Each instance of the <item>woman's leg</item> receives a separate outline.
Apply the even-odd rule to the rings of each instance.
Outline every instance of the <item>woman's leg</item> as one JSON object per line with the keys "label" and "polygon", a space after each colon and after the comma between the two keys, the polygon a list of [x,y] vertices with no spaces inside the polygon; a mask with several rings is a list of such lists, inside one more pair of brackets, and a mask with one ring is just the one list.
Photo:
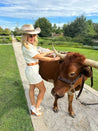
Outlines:
{"label": "woman's leg", "polygon": [[46,90],[45,85],[44,87],[44,82],[42,81],[39,83],[34,85],[39,89],[39,95],[38,93],[37,101],[35,106],[37,107],[35,108],[39,108],[40,103],[41,104],[44,94]]}
{"label": "woman's leg", "polygon": [[35,105],[35,101],[34,92],[35,86],[32,84],[30,84],[29,95],[31,103],[31,105]]}

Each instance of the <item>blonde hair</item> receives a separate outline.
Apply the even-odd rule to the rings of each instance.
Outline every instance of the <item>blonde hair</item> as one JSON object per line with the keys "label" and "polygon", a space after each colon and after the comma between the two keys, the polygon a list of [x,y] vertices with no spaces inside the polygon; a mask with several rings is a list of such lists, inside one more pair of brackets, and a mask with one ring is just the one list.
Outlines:
{"label": "blonde hair", "polygon": [[[24,46],[25,47],[28,49],[29,49],[29,42],[27,40],[27,34],[23,34],[21,39],[22,47]],[[34,40],[34,44],[32,45],[37,46],[38,42],[38,37],[37,33]]]}

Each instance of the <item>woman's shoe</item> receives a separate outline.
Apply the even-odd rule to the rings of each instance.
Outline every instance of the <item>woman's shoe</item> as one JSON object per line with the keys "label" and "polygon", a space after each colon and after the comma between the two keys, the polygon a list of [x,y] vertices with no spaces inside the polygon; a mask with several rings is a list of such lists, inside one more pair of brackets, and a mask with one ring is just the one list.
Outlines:
{"label": "woman's shoe", "polygon": [[[37,108],[38,111],[42,110],[42,107],[40,105],[39,108]],[[34,105],[31,105],[31,111],[33,107],[34,108],[36,107]]]}
{"label": "woman's shoe", "polygon": [[42,107],[40,105],[39,108],[37,108],[38,111],[42,110]]}
{"label": "woman's shoe", "polygon": [[31,109],[31,113],[32,115],[41,116],[42,114],[42,112],[38,112],[40,111],[34,107]]}

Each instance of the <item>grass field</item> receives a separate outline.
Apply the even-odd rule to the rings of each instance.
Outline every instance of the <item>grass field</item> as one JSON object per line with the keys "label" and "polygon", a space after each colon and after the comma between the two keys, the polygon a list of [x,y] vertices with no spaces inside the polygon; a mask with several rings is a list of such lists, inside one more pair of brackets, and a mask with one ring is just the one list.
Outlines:
{"label": "grass field", "polygon": [[20,77],[17,65],[14,54],[13,50],[12,45],[0,45],[0,131],[33,131],[33,130],[29,113],[25,96],[24,91]]}
{"label": "grass field", "polygon": [[[55,48],[56,50],[61,51],[67,51],[78,52],[84,55],[89,59],[91,59],[97,61],[98,61],[98,50],[87,49],[77,48],[67,47],[61,46],[57,46],[56,44]],[[98,69],[93,68],[93,81],[94,83],[93,88],[97,90],[98,92]],[[47,48],[52,49],[52,46],[51,45],[47,45],[45,46],[41,46]],[[90,80],[89,78],[86,82],[86,85],[87,83],[90,87]]]}

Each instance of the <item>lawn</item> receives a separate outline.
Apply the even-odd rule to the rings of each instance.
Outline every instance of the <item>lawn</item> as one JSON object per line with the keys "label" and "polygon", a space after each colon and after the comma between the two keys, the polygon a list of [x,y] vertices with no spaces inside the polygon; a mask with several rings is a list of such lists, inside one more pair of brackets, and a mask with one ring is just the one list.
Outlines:
{"label": "lawn", "polygon": [[[98,61],[98,50],[87,49],[77,48],[68,47],[60,46],[55,45],[54,48],[55,46],[56,50],[61,51],[67,51],[78,52],[85,55],[88,59],[92,59],[93,60]],[[98,69],[93,68],[93,81],[94,83],[93,88],[97,90],[98,92]],[[45,46],[41,46],[47,48],[52,49],[52,46],[51,45],[47,45]],[[89,78],[86,82],[86,85],[87,83],[90,87],[90,80]]]}
{"label": "lawn", "polygon": [[18,69],[12,45],[0,45],[0,131],[33,131],[33,130],[29,113],[27,105],[27,101],[26,100],[24,91]]}

